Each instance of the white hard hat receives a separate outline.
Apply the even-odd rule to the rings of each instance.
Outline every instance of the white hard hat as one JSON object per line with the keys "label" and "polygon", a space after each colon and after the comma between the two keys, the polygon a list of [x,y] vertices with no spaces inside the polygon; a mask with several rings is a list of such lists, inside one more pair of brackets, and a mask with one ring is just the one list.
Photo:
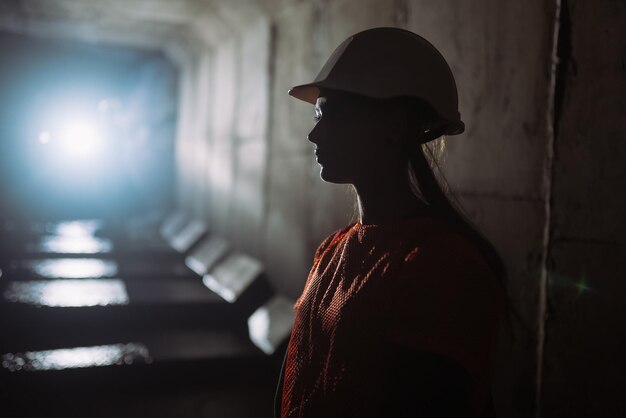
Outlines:
{"label": "white hard hat", "polygon": [[386,99],[405,96],[419,98],[430,104],[437,113],[440,119],[441,134],[452,135],[463,133],[465,127],[458,111],[458,98],[455,80],[447,63],[439,51],[424,38],[408,30],[390,27],[378,27],[359,32],[348,38],[339,45],[326,62],[313,82],[293,87],[289,91],[290,95],[304,101],[314,104],[322,89],[339,90],[378,99]]}

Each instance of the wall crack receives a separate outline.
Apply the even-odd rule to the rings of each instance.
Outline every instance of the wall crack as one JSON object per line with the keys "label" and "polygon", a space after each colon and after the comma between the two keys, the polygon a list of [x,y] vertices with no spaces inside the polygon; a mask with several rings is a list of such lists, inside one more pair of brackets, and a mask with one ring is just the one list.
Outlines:
{"label": "wall crack", "polygon": [[565,94],[566,76],[570,65],[575,75],[574,63],[571,57],[571,24],[567,0],[555,0],[550,75],[546,124],[547,142],[543,178],[544,214],[545,218],[543,232],[541,270],[539,288],[539,294],[537,324],[537,350],[535,406],[535,416],[538,418],[542,417],[541,398],[543,387],[544,353],[547,335],[546,328],[549,318],[549,300],[548,289],[549,273],[551,269],[551,247],[554,241],[553,236],[554,229],[553,220],[553,198],[554,164],[556,153],[556,141],[559,135],[559,124],[562,117]]}

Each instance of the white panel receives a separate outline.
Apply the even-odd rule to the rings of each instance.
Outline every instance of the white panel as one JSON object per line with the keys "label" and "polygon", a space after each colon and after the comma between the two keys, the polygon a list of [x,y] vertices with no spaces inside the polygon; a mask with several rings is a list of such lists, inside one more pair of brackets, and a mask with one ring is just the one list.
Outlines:
{"label": "white panel", "polygon": [[203,282],[207,287],[219,295],[227,301],[232,303],[236,301],[241,295],[254,281],[263,271],[263,267],[261,263],[252,257],[239,253],[233,253],[216,266],[208,273],[204,275]]}
{"label": "white panel", "polygon": [[186,253],[207,231],[206,225],[202,222],[197,220],[193,220],[175,235],[169,244],[177,251],[181,253]]}
{"label": "white panel", "polygon": [[230,249],[230,246],[227,241],[219,237],[214,236],[208,237],[200,243],[196,249],[186,258],[185,263],[190,269],[199,275],[203,275],[209,271],[217,262],[225,256]]}
{"label": "white panel", "polygon": [[248,319],[248,330],[251,341],[264,352],[269,355],[273,354],[283,341],[289,338],[294,319],[295,320],[294,301],[285,297],[278,295],[256,310]]}

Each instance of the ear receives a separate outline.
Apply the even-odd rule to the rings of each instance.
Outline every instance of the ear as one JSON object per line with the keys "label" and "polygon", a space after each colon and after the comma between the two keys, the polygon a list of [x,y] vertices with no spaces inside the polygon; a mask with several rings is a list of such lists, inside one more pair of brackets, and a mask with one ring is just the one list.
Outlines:
{"label": "ear", "polygon": [[390,142],[397,146],[402,147],[409,138],[411,130],[410,114],[404,107],[396,106],[389,116],[390,118],[390,133],[389,138]]}

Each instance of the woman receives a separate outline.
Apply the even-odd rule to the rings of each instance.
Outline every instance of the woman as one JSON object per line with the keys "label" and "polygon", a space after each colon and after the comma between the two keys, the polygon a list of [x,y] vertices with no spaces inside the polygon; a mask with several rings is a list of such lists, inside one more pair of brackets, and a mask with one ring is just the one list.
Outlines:
{"label": "woman", "polygon": [[290,95],[315,105],[315,126],[307,137],[314,145],[323,181],[352,185],[358,198],[359,220],[331,235],[319,247],[302,295],[296,303],[296,317],[276,398],[280,417],[481,417],[491,411],[489,386],[494,347],[504,303],[502,263],[492,246],[457,213],[440,189],[421,145],[439,137],[463,132],[464,125],[457,110],[456,84],[446,61],[431,44],[414,33],[396,28],[373,28],[351,36],[336,49],[313,82],[292,88]]}

